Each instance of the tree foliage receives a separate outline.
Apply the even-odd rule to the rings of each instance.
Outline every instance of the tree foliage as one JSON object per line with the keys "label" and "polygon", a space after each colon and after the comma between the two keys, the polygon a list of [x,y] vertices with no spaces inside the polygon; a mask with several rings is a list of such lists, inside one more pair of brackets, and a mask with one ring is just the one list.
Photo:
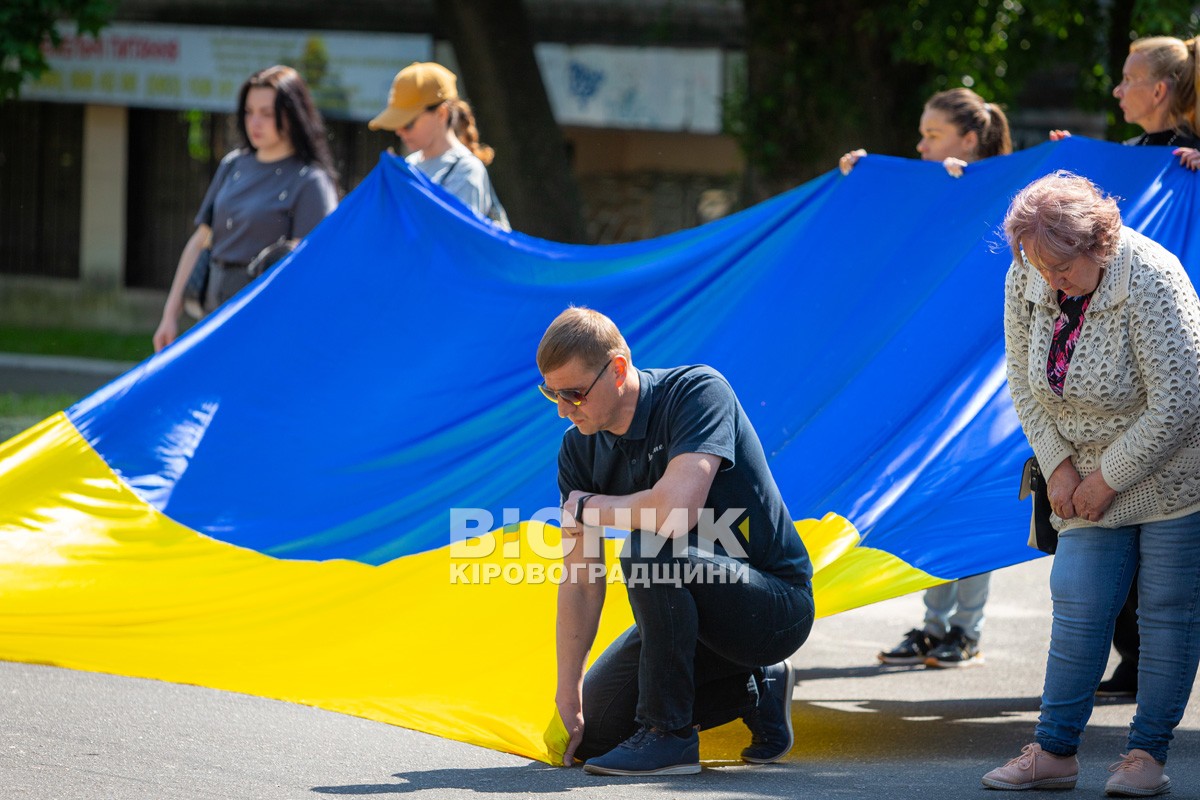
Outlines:
{"label": "tree foliage", "polygon": [[892,150],[912,137],[909,128],[898,123],[902,109],[919,102],[916,92],[926,76],[923,68],[909,63],[895,63],[890,54],[890,35],[859,23],[882,7],[885,0],[743,0],[746,31],[746,63],[744,89],[730,93],[725,107],[726,129],[738,140],[747,159],[750,191],[746,202],[755,202],[827,170],[841,153],[853,146]]}
{"label": "tree foliage", "polygon": [[583,242],[586,236],[579,190],[570,168],[564,136],[554,117],[534,53],[533,40],[523,0],[436,0],[435,7],[441,30],[454,46],[462,78],[479,121],[481,136],[495,148],[496,156],[489,170],[514,228],[524,233],[561,242]]}
{"label": "tree foliage", "polygon": [[1094,29],[1085,14],[1085,4],[1075,0],[1044,0],[1033,10],[1017,0],[976,0],[966,3],[948,3],[935,0],[907,0],[884,5],[863,21],[863,28],[895,32],[890,53],[896,62],[909,62],[929,67],[930,77],[924,88],[926,94],[958,86],[981,86],[992,102],[1009,103],[1015,98],[1024,80],[1051,48],[1056,58],[1077,62],[1093,50]]}
{"label": "tree foliage", "polygon": [[38,78],[48,67],[41,48],[47,41],[56,46],[62,42],[57,26],[60,21],[72,21],[80,33],[95,35],[107,24],[114,11],[114,0],[3,0],[0,4],[0,100],[15,98],[19,93],[22,83],[28,78]]}
{"label": "tree foliage", "polygon": [[1189,39],[1200,24],[1194,0],[868,0],[744,0],[747,33],[745,89],[732,93],[726,107],[727,128],[739,141],[751,167],[757,198],[784,189],[829,169],[837,155],[856,146],[884,152],[912,154],[917,119],[924,99],[936,91],[959,86],[973,87],[987,99],[1018,109],[1032,103],[1108,111],[1114,137],[1127,135],[1116,115],[1111,93],[1132,39],[1162,33]]}
{"label": "tree foliage", "polygon": [[907,0],[886,5],[864,21],[864,27],[897,32],[891,48],[893,60],[929,66],[931,77],[925,88],[928,93],[955,86],[981,86],[992,101],[1010,104],[1019,100],[1030,82],[1055,64],[1073,70],[1074,95],[1067,99],[1085,109],[1110,109],[1114,75],[1119,77],[1129,42],[1140,37],[1162,34],[1190,38],[1200,21],[1194,0],[1038,0],[1027,4],[1017,0],[975,0],[969,3],[948,3],[937,0]]}

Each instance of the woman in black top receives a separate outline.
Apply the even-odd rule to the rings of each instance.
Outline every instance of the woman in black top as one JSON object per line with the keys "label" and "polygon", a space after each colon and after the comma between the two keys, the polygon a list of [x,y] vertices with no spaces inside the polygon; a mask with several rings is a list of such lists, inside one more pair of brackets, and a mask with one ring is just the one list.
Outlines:
{"label": "woman in black top", "polygon": [[[1195,38],[1183,41],[1174,37],[1160,36],[1140,39],[1133,42],[1123,68],[1122,80],[1113,90],[1126,122],[1137,125],[1143,129],[1143,134],[1124,142],[1129,145],[1174,146],[1173,154],[1179,157],[1181,165],[1194,171],[1200,167],[1200,140],[1197,136],[1198,107],[1200,100],[1196,93],[1197,76],[1200,65],[1200,39]],[[1070,135],[1069,131],[1050,131],[1051,140],[1056,141]]]}

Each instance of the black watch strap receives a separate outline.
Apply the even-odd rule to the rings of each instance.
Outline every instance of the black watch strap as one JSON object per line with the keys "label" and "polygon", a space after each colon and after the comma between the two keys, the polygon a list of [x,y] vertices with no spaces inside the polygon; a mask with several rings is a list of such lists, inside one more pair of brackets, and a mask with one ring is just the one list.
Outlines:
{"label": "black watch strap", "polygon": [[583,523],[582,516],[586,502],[596,495],[593,493],[583,495],[577,500],[574,517],[577,525],[582,527]]}

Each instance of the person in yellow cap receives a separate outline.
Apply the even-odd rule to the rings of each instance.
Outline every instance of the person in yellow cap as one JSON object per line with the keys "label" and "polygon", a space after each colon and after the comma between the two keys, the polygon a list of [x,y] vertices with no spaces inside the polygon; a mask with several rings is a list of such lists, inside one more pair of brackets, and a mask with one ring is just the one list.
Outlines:
{"label": "person in yellow cap", "polygon": [[458,96],[456,75],[441,65],[431,62],[415,62],[395,75],[388,97],[387,107],[368,123],[370,130],[390,130],[395,132],[408,152],[406,161],[460,200],[479,217],[490,220],[505,231],[510,229],[506,214],[491,183],[487,168],[494,156],[493,149],[480,143],[471,106]]}

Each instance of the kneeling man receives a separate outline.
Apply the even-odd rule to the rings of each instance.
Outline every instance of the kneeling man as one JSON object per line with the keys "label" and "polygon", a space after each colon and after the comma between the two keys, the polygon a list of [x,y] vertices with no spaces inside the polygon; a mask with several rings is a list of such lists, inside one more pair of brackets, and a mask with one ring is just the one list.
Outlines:
{"label": "kneeling man", "polygon": [[[762,445],[727,380],[706,365],[644,370],[635,369],[628,345],[612,320],[594,310],[572,307],[553,320],[536,352],[542,391],[574,425],[564,435],[559,457],[565,577],[558,592],[556,705],[570,735],[563,763],[582,760],[586,772],[611,775],[682,774],[700,771],[697,731],[742,718],[753,736],[741,757],[751,763],[770,763],[788,754],[793,742],[790,707],[795,675],[788,659],[807,639],[814,617],[810,561],[768,467]],[[620,560],[635,623],[606,650],[584,676],[606,591],[599,525],[630,529]]]}

